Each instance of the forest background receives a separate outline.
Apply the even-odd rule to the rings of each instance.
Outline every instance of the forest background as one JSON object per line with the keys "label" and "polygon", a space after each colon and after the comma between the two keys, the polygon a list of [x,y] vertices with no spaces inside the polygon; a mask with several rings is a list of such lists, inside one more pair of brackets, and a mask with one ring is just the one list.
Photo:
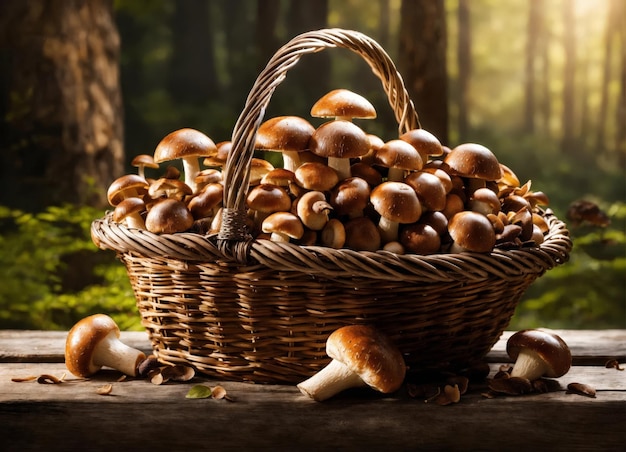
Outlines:
{"label": "forest background", "polygon": [[[111,253],[100,251],[90,242],[89,223],[104,213],[106,188],[117,177],[132,170],[129,162],[136,154],[151,154],[162,136],[181,127],[196,127],[217,142],[228,139],[254,80],[274,51],[298,33],[328,26],[361,31],[378,41],[396,62],[418,111],[423,126],[451,148],[463,142],[478,142],[488,147],[524,181],[531,180],[533,189],[547,192],[556,215],[567,222],[575,242],[570,262],[545,274],[528,289],[509,327],[516,329],[540,326],[556,328],[626,328],[626,11],[622,0],[291,0],[119,0],[113,1],[7,0],[0,5],[0,172],[0,328],[66,329],[83,316],[102,311],[112,315],[124,329],[141,329],[126,271]],[[275,92],[266,117],[289,114],[308,118],[310,106],[328,90],[344,86],[365,96],[376,106],[380,117],[361,126],[387,140],[397,137],[397,127],[379,82],[360,58],[340,48],[304,57]],[[592,202],[608,217],[611,223],[577,222],[572,216],[572,204],[581,200]]]}

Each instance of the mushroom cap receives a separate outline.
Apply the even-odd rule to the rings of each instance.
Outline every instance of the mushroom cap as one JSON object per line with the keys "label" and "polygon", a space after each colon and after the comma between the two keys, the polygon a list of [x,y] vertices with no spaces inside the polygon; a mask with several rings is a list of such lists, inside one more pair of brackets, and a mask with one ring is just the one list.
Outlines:
{"label": "mushroom cap", "polygon": [[107,193],[107,199],[112,206],[115,206],[125,198],[127,193],[131,193],[135,195],[140,194],[145,194],[148,190],[148,182],[143,177],[133,174],[127,174],[116,179],[109,187]]}
{"label": "mushroom cap", "polygon": [[424,162],[426,162],[428,156],[438,156],[443,155],[444,151],[439,139],[431,133],[423,129],[419,128],[420,129],[413,129],[403,134],[398,138],[409,143],[418,151],[423,158]]}
{"label": "mushroom cap", "polygon": [[85,377],[93,374],[99,370],[101,366],[94,363],[93,358],[97,345],[110,334],[114,334],[117,339],[120,335],[120,329],[112,318],[104,314],[95,314],[82,319],[73,326],[70,330],[67,337],[65,347],[65,363],[69,371],[73,374],[77,376]]}
{"label": "mushroom cap", "polygon": [[451,237],[457,245],[467,251],[482,252],[488,252],[492,251],[496,241],[495,231],[492,224],[485,215],[471,211],[464,211],[456,213],[449,221],[448,228]]}
{"label": "mushroom cap", "polygon": [[376,111],[373,105],[364,97],[347,89],[337,89],[331,91],[318,100],[313,106],[310,113],[314,117],[328,118],[345,117],[363,119],[372,119],[376,118]]}
{"label": "mushroom cap", "polygon": [[153,156],[146,154],[139,154],[134,157],[131,162],[131,165],[135,167],[141,167],[141,166],[155,169],[159,167],[158,163],[155,162]]}
{"label": "mushroom cap", "polygon": [[388,141],[375,152],[374,157],[374,163],[387,168],[396,168],[406,170],[418,170],[422,168],[423,164],[422,158],[418,151],[410,144],[402,140],[397,139]]}
{"label": "mushroom cap", "polygon": [[310,143],[310,150],[316,155],[327,158],[344,158],[342,159],[355,158],[367,154],[370,148],[370,142],[365,132],[359,127],[350,121],[342,120],[333,120],[325,123],[319,126],[313,134]]}
{"label": "mushroom cap", "polygon": [[166,198],[159,201],[149,210],[145,221],[147,230],[153,233],[160,234],[166,234],[187,231],[192,225],[194,220],[192,214],[183,202],[172,198]]}
{"label": "mushroom cap", "polygon": [[340,179],[336,171],[332,168],[324,164],[316,162],[306,162],[298,167],[295,172],[295,180],[297,185],[308,190],[327,191],[334,187]]}
{"label": "mushroom cap", "polygon": [[492,181],[499,180],[502,176],[501,166],[496,157],[489,149],[482,145],[474,143],[465,143],[456,147],[449,152],[444,159],[444,163],[448,165],[453,172],[459,176],[471,178],[477,178]]}
{"label": "mushroom cap", "polygon": [[189,200],[187,207],[195,219],[205,218],[215,213],[215,210],[221,205],[223,197],[223,185],[220,183],[212,183],[203,187],[202,191]]}
{"label": "mushroom cap", "polygon": [[122,200],[115,208],[113,214],[113,220],[117,223],[121,223],[127,217],[135,213],[141,213],[146,209],[146,205],[143,199],[136,197],[132,197]]}
{"label": "mushroom cap", "polygon": [[533,354],[545,363],[547,369],[545,376],[552,378],[557,378],[568,372],[571,366],[572,360],[571,352],[568,346],[562,338],[552,331],[548,329],[528,329],[519,331],[514,334],[508,339],[506,349],[508,354],[513,360],[517,359],[520,353],[524,350]]}
{"label": "mushroom cap", "polygon": [[261,184],[254,187],[249,193],[247,197],[247,204],[250,209],[261,212],[289,211],[291,207],[291,199],[285,188],[270,184]]}
{"label": "mushroom cap", "polygon": [[347,221],[344,226],[346,237],[344,247],[357,251],[375,251],[380,249],[382,239],[379,230],[374,222],[369,218],[365,216],[360,217],[356,217]]}
{"label": "mushroom cap", "polygon": [[491,214],[497,214],[501,208],[500,200],[495,192],[488,188],[479,188],[471,194],[469,202],[469,209],[486,215]]}
{"label": "mushroom cap", "polygon": [[154,160],[156,163],[189,157],[204,157],[217,153],[217,148],[214,142],[207,136],[203,133],[195,129],[189,128],[183,128],[170,133],[163,138],[156,147],[154,154]]}
{"label": "mushroom cap", "polygon": [[392,181],[386,181],[374,188],[371,193],[370,199],[375,210],[382,216],[394,222],[401,223],[412,223],[417,221],[421,215],[422,209],[420,202],[414,189],[405,183]]}
{"label": "mushroom cap", "polygon": [[315,129],[306,119],[296,116],[278,116],[270,119],[262,123],[258,129],[256,138],[255,149],[275,151],[301,151],[307,149],[309,140]]}
{"label": "mushroom cap", "polygon": [[418,171],[410,174],[403,181],[414,189],[421,203],[425,210],[436,211],[440,211],[444,209],[446,205],[446,189],[441,179],[437,176],[431,173],[422,171]]}
{"label": "mushroom cap", "polygon": [[304,233],[304,226],[297,216],[289,212],[284,212],[276,212],[271,214],[263,220],[262,227],[262,231],[266,233],[274,233],[294,239],[300,239]]}
{"label": "mushroom cap", "polygon": [[359,177],[351,177],[342,181],[331,191],[330,202],[338,215],[348,215],[356,211],[363,211],[366,207],[369,201],[370,193],[370,188],[368,183],[363,179]]}
{"label": "mushroom cap", "polygon": [[349,325],[336,330],[327,338],[326,351],[328,356],[342,363],[359,376],[366,384],[383,393],[390,393],[399,389],[405,379],[406,367],[402,354],[388,336],[372,326],[366,325]]}
{"label": "mushroom cap", "polygon": [[423,255],[436,253],[440,249],[441,243],[441,239],[437,231],[430,225],[421,222],[408,225],[403,227],[399,235],[400,242],[408,252]]}

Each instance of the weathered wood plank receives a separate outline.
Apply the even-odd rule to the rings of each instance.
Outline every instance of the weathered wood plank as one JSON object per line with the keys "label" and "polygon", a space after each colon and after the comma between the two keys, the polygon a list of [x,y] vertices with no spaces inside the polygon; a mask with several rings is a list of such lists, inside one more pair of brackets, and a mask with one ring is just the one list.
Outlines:
{"label": "weathered wood plank", "polygon": [[[62,331],[32,331],[0,330],[0,362],[64,362],[64,346],[67,333]],[[554,330],[570,345],[575,365],[593,365],[604,364],[610,357],[626,362],[626,330],[611,329],[613,330]],[[126,343],[147,353],[151,353],[151,347],[146,332],[122,332],[122,340]],[[506,349],[506,341],[513,332],[505,331],[498,342],[494,346],[487,358],[489,362],[507,362]]]}
{"label": "weathered wood plank", "polygon": [[[0,444],[5,451],[26,450],[45,444],[47,450],[173,449],[306,450],[315,449],[352,450],[451,450],[479,449],[484,450],[550,449],[555,450],[619,450],[626,438],[623,428],[626,423],[626,372],[595,366],[577,366],[559,380],[562,387],[573,381],[594,385],[599,392],[596,399],[561,392],[490,399],[481,396],[484,386],[476,385],[457,404],[443,407],[409,397],[404,389],[391,396],[383,396],[366,389],[348,391],[320,404],[302,396],[294,386],[220,382],[235,400],[231,403],[224,400],[191,400],[184,397],[191,386],[198,383],[213,385],[217,382],[197,377],[192,382],[157,386],[143,380],[116,381],[119,373],[106,370],[90,380],[79,380],[68,375],[68,381],[58,385],[45,385],[34,382],[14,383],[10,378],[47,373],[61,376],[66,368],[60,363],[8,363],[0,365]],[[96,388],[111,381],[114,388],[111,396],[96,395]],[[499,365],[493,364],[492,373]]]}

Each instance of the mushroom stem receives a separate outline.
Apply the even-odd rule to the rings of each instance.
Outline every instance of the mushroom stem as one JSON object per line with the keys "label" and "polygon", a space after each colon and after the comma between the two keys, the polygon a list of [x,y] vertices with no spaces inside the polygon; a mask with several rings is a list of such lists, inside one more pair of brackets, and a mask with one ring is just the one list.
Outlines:
{"label": "mushroom stem", "polygon": [[525,378],[531,381],[537,380],[546,373],[546,364],[536,353],[531,350],[523,350],[520,351],[511,373],[511,377],[516,377]]}
{"label": "mushroom stem", "polygon": [[194,194],[197,192],[197,185],[195,179],[200,170],[199,161],[198,157],[186,157],[182,159],[183,163],[184,176],[185,180],[185,184],[189,186]]}
{"label": "mushroom stem", "polygon": [[283,168],[290,171],[295,172],[300,165],[301,164],[301,160],[297,151],[283,151]]}
{"label": "mushroom stem", "polygon": [[404,169],[395,167],[390,167],[388,170],[387,180],[390,181],[395,181],[402,182],[404,179]]}
{"label": "mushroom stem", "polygon": [[391,220],[381,215],[379,222],[379,229],[381,236],[382,242],[386,243],[398,240],[398,235],[399,223]]}
{"label": "mushroom stem", "polygon": [[337,173],[340,182],[341,181],[350,177],[351,177],[350,160],[346,158],[328,157],[328,166],[334,169]]}
{"label": "mushroom stem", "polygon": [[120,371],[129,376],[136,376],[137,372],[137,368],[140,363],[145,357],[144,353],[121,342],[117,337],[115,332],[110,332],[95,348],[94,352],[93,363],[98,366],[106,366]]}
{"label": "mushroom stem", "polygon": [[337,360],[333,359],[329,364],[313,376],[297,385],[298,389],[304,394],[317,401],[323,401],[349,388],[367,386],[358,374],[349,369],[346,365]]}

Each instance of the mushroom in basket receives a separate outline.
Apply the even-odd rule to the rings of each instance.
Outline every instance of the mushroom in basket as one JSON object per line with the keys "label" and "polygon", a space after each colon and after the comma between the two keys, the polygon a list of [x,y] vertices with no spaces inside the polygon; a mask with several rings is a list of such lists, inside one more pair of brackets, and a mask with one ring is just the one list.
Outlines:
{"label": "mushroom in basket", "polygon": [[332,360],[329,364],[313,376],[297,385],[301,392],[317,401],[323,401],[348,388],[355,387],[369,386],[383,393],[391,393],[399,389],[405,379],[406,367],[402,354],[387,336],[373,327],[365,325],[350,325],[335,330],[328,338],[326,344],[326,352]]}

